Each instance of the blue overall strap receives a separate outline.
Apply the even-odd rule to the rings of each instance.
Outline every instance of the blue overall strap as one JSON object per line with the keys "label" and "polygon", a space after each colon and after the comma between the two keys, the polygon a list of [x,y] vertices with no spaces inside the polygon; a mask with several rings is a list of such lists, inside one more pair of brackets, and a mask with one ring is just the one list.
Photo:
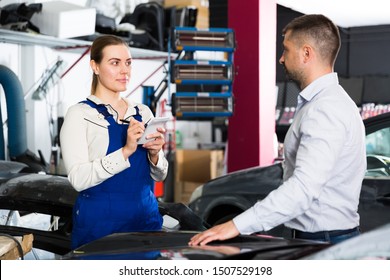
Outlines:
{"label": "blue overall strap", "polygon": [[[94,102],[88,99],[84,100],[79,103],[83,103],[87,104],[93,108],[95,108],[98,112],[104,116],[107,121],[109,121],[108,117],[112,117],[112,115],[108,112],[107,107],[103,104],[97,104]],[[132,116],[135,119],[140,122],[142,122],[142,117],[140,113],[138,112],[140,111],[138,106],[135,106],[136,114]]]}
{"label": "blue overall strap", "polygon": [[94,102],[88,99],[85,100],[80,102],[81,103],[83,103],[87,104],[93,108],[95,108],[99,113],[103,115],[106,120],[109,121],[109,117],[112,117],[112,115],[108,112],[107,107],[103,104],[97,104]]}
{"label": "blue overall strap", "polygon": [[136,112],[135,116],[134,114],[133,116],[137,121],[142,122],[142,116],[140,115],[138,106],[133,107],[135,108]]}

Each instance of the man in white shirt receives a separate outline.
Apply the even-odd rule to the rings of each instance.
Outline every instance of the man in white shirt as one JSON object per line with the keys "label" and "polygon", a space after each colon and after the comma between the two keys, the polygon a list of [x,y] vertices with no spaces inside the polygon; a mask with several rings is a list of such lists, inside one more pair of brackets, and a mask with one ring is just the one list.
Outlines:
{"label": "man in white shirt", "polygon": [[293,20],[284,28],[284,51],[279,61],[284,67],[289,78],[297,82],[301,89],[298,99],[297,110],[284,142],[284,151],[285,155],[283,183],[279,188],[272,192],[263,200],[232,220],[196,235],[190,240],[189,245],[203,245],[214,240],[222,240],[234,237],[240,234],[248,234],[260,231],[265,231],[282,224],[292,229],[294,238],[325,241],[336,243],[359,234],[359,216],[357,212],[361,187],[366,168],[365,133],[363,123],[356,105],[339,84],[337,75],[334,71],[334,64],[341,45],[338,28],[329,19],[322,15],[304,15]]}

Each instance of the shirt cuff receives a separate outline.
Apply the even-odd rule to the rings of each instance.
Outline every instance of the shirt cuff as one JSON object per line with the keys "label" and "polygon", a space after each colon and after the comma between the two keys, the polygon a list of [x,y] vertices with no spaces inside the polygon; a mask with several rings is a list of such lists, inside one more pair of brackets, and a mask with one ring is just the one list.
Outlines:
{"label": "shirt cuff", "polygon": [[120,172],[129,167],[130,167],[130,163],[128,159],[125,160],[123,156],[122,149],[118,149],[118,150],[107,155],[103,158],[101,162],[103,167],[108,173],[112,174],[116,174]]}
{"label": "shirt cuff", "polygon": [[154,165],[152,161],[151,161],[148,153],[148,156],[150,164],[151,177],[156,181],[163,181],[165,178],[167,174],[168,170],[168,162],[165,157],[164,153],[161,149],[158,155],[158,161],[156,165]]}
{"label": "shirt cuff", "polygon": [[158,154],[158,161],[156,165],[151,161],[149,153],[146,155],[148,155],[148,159],[151,164],[152,167],[155,167],[159,169],[163,169],[163,162],[164,154],[162,154],[162,150],[160,150],[160,152]]}
{"label": "shirt cuff", "polygon": [[240,234],[251,234],[255,232],[263,231],[263,228],[259,225],[257,223],[257,218],[253,207],[251,207],[239,215],[234,218],[233,217],[233,221]]}

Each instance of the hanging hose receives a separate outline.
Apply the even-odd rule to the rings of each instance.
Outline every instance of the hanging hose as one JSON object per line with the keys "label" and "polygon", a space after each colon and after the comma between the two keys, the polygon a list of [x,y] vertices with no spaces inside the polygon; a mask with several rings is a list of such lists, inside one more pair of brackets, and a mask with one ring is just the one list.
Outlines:
{"label": "hanging hose", "polygon": [[[24,99],[22,86],[18,78],[12,70],[0,64],[0,83],[4,90],[6,100],[8,119],[8,144],[10,157],[15,157],[21,155],[27,151],[26,122],[26,116]],[[5,160],[5,152],[4,133],[0,140],[0,159]]]}
{"label": "hanging hose", "polygon": [[[8,150],[10,159],[14,161],[22,162],[28,165],[30,169],[25,170],[31,172],[47,171],[48,168],[43,156],[37,157],[35,154],[28,150],[27,145],[26,113],[23,90],[22,86],[18,78],[14,72],[5,66],[0,65],[0,83],[3,88],[5,95],[7,112],[8,118],[7,122],[8,130]],[[2,128],[0,131],[0,160],[6,160],[4,133]],[[0,116],[2,115],[0,109]],[[1,117],[1,124],[3,124]]]}

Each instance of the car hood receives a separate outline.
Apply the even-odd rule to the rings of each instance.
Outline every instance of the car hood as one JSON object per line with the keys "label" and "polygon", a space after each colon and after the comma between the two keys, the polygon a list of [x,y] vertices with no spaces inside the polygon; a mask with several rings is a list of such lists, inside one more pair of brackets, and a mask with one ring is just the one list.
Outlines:
{"label": "car hood", "polygon": [[63,257],[63,259],[87,259],[91,260],[106,259],[129,259],[150,259],[154,260],[165,259],[186,259],[190,260],[225,259],[293,259],[300,258],[329,246],[327,243],[313,242],[309,242],[297,240],[291,240],[267,236],[240,236],[231,240],[211,243],[205,246],[188,246],[188,242],[193,235],[198,232],[186,231],[162,231],[158,232],[147,232],[119,233],[110,235],[85,245],[71,252]]}

